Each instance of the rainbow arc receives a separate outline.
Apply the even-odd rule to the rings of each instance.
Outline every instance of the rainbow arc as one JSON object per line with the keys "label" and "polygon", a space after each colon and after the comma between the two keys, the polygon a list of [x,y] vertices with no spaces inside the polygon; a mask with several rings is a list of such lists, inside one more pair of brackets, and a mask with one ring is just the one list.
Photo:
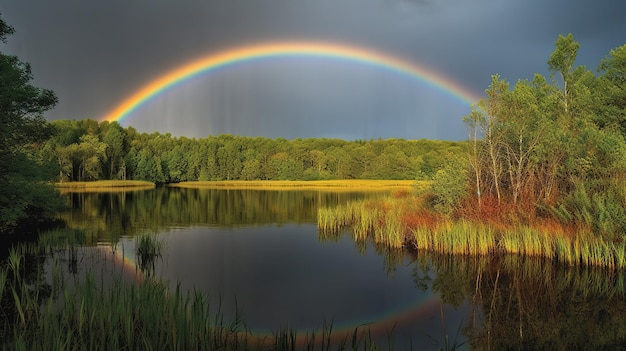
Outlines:
{"label": "rainbow arc", "polygon": [[194,77],[203,74],[231,65],[258,60],[282,57],[317,57],[325,59],[338,60],[369,66],[412,78],[432,88],[455,98],[468,105],[477,102],[480,98],[469,90],[442,74],[425,68],[415,63],[367,49],[348,45],[317,42],[277,42],[245,46],[223,51],[205,56],[176,68],[158,77],[141,88],[122,102],[105,116],[101,119],[108,121],[120,121],[127,117],[144,104],[170,88]]}

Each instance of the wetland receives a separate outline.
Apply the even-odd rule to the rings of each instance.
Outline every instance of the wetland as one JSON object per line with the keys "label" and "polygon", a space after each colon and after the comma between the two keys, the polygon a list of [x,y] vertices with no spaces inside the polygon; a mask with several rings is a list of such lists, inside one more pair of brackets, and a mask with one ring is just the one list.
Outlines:
{"label": "wetland", "polygon": [[[496,349],[519,348],[544,349],[592,349],[621,347],[626,339],[624,285],[623,271],[581,266],[567,266],[544,258],[502,254],[483,256],[450,255],[377,244],[374,238],[357,238],[351,229],[329,232],[319,229],[318,216],[320,209],[339,208],[353,201],[385,199],[389,191],[347,191],[178,188],[160,187],[151,189],[65,193],[71,208],[61,215],[69,227],[41,234],[39,242],[14,247],[4,260],[1,278],[8,282],[2,294],[2,338],[31,349],[68,345],[109,346],[112,338],[119,347],[166,344],[175,347],[208,347],[226,349],[334,349],[360,347],[434,349]],[[147,322],[156,318],[162,322],[152,326]],[[182,336],[171,339],[174,330]]]}

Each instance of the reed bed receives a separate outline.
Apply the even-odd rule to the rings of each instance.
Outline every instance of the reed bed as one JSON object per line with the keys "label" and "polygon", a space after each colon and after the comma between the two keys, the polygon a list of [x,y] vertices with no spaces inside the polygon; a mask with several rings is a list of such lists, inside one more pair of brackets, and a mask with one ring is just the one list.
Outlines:
{"label": "reed bed", "polygon": [[554,239],[556,236],[550,235],[526,226],[521,226],[504,232],[500,238],[500,245],[504,252],[523,255],[526,256],[543,256],[549,259],[553,259],[556,253],[554,249]]}
{"label": "reed bed", "polygon": [[416,249],[420,249],[457,255],[486,255],[496,251],[495,242],[495,232],[491,227],[484,225],[477,225],[467,221],[459,221],[457,222],[447,221],[432,229],[420,227],[413,229],[413,244]]}
{"label": "reed bed", "polygon": [[473,256],[503,254],[513,254],[525,257],[537,257],[569,266],[586,266],[603,267],[610,270],[626,270],[626,243],[613,242],[582,232],[572,235],[559,231],[551,231],[526,225],[496,226],[492,224],[462,219],[453,220],[445,218],[439,218],[435,221],[422,211],[424,219],[414,218],[420,215],[420,210],[406,198],[387,197],[380,199],[367,199],[332,208],[320,208],[318,212],[318,227],[321,232],[331,232],[337,234],[351,229],[356,242],[370,238],[377,244],[387,245],[392,248],[403,248],[431,251],[444,254]]}
{"label": "reed bed", "polygon": [[369,235],[375,231],[380,215],[380,209],[376,207],[367,205],[367,203],[362,201],[363,202],[350,202],[350,210],[352,217],[353,224],[352,226],[356,241],[365,241]]}
{"label": "reed bed", "polygon": [[401,219],[401,213],[386,210],[388,207],[386,202],[379,203],[375,200],[369,201],[354,201],[342,206],[328,207],[318,209],[318,228],[320,232],[330,234],[337,234],[349,229],[353,231],[355,241],[360,242],[373,235],[375,243],[382,244],[394,248],[400,248],[404,246],[405,238],[405,226]]}

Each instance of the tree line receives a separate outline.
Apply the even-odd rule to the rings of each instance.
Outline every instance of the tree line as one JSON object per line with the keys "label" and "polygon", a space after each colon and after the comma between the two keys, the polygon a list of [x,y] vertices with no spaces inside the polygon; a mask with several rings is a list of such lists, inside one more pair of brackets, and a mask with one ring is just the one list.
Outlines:
{"label": "tree line", "polygon": [[460,155],[464,152],[465,142],[392,139],[383,140],[355,141],[317,138],[288,140],[228,135],[211,136],[199,139],[173,136],[168,133],[139,133],[132,127],[124,128],[115,122],[88,120],[60,120],[51,122],[55,134],[39,149],[38,158],[49,165],[50,172],[54,172],[57,181],[84,181],[106,179],[127,179],[146,180],[158,183],[167,183],[187,181],[230,180],[310,180],[333,179],[430,179],[449,157]]}

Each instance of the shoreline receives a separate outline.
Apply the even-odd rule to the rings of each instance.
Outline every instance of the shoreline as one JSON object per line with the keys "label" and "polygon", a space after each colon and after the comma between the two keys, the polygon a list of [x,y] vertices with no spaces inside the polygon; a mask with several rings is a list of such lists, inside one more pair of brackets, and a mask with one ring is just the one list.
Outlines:
{"label": "shoreline", "polygon": [[53,184],[54,188],[62,192],[98,191],[107,192],[105,191],[128,190],[143,190],[155,188],[156,184],[148,181],[126,180],[99,180],[97,181],[81,181],[57,183]]}
{"label": "shoreline", "polygon": [[243,180],[223,181],[200,181],[184,182],[167,184],[168,187],[187,188],[228,189],[278,190],[326,190],[331,191],[354,190],[369,190],[373,191],[384,190],[402,190],[411,191],[418,183],[425,187],[430,183],[427,181],[405,180],[363,180],[355,179],[353,180],[312,180],[308,181],[270,180],[265,180],[247,181]]}

